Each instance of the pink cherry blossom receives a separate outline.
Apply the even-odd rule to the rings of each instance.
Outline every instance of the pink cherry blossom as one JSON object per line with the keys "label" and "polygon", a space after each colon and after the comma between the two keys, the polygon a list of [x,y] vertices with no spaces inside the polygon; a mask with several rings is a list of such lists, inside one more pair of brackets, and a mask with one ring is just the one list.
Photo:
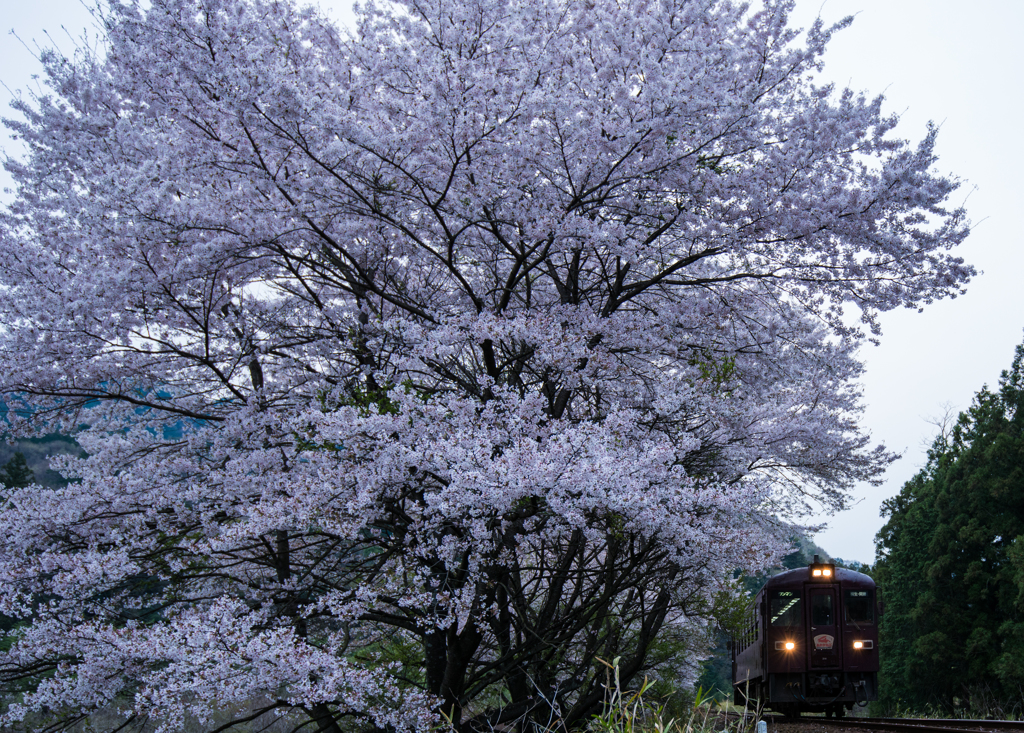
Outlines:
{"label": "pink cherry blossom", "polygon": [[832,29],[817,23],[802,36],[787,25],[788,0],[751,7],[725,0],[458,0],[365,4],[352,36],[283,0],[126,0],[102,11],[103,42],[70,58],[45,52],[46,90],[19,101],[9,126],[30,152],[5,164],[18,185],[16,201],[0,214],[0,382],[15,435],[73,431],[89,457],[54,459],[68,485],[4,490],[0,496],[0,613],[25,620],[0,658],[0,678],[26,689],[0,725],[47,713],[74,718],[101,710],[174,731],[189,721],[216,731],[231,711],[325,731],[429,729],[446,717],[460,732],[559,719],[569,727],[586,720],[602,699],[603,659],[619,658],[622,683],[647,675],[690,684],[733,569],[761,570],[777,561],[808,502],[843,508],[856,481],[876,480],[893,456],[861,431],[858,346],[877,335],[877,313],[957,295],[974,271],[950,252],[969,232],[964,212],[950,201],[958,182],[935,173],[934,128],[916,146],[895,138],[881,101],[814,83]]}

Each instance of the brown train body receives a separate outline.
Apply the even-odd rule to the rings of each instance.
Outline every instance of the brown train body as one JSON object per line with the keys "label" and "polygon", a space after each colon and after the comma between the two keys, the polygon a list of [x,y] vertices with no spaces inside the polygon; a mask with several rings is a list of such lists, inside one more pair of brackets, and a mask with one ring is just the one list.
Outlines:
{"label": "brown train body", "polygon": [[817,556],[809,567],[782,572],[771,578],[755,597],[748,626],[732,645],[734,700],[737,704],[760,705],[793,717],[803,712],[825,711],[826,715],[842,716],[856,704],[863,705],[877,698],[877,675],[879,667],[878,630],[879,609],[874,581],[867,575],[819,561]]}

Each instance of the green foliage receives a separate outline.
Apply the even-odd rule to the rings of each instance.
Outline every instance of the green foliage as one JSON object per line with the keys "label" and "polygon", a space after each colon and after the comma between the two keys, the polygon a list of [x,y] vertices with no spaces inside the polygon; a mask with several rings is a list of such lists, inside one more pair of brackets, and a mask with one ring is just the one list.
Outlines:
{"label": "green foliage", "polygon": [[701,352],[689,359],[689,363],[699,369],[702,380],[713,383],[716,387],[721,387],[729,382],[736,373],[736,362],[735,357],[730,355],[720,356],[705,352]]}
{"label": "green foliage", "polygon": [[599,659],[597,661],[608,667],[609,681],[606,685],[606,700],[601,713],[595,715],[589,726],[592,733],[636,733],[661,724],[662,708],[644,697],[650,688],[650,683],[646,678],[638,691],[623,691],[620,687],[618,658],[611,664]]}
{"label": "green foliage", "polygon": [[723,590],[715,595],[710,615],[716,622],[721,630],[729,634],[734,635],[741,633],[748,623],[750,614],[751,595],[741,586],[737,583],[735,587],[730,590]]}
{"label": "green foliage", "polygon": [[740,575],[733,580],[731,588],[721,591],[714,596],[711,607],[704,612],[706,616],[715,620],[714,638],[715,646],[709,658],[702,662],[696,689],[708,696],[723,700],[732,699],[732,674],[731,655],[729,643],[731,638],[738,635],[745,629],[750,617],[753,591],[747,575]]}
{"label": "green foliage", "polygon": [[398,406],[389,396],[389,392],[394,386],[388,383],[384,388],[366,387],[360,384],[356,384],[351,387],[347,404],[357,407],[365,415],[375,412],[381,414],[398,414]]}
{"label": "green foliage", "polygon": [[883,503],[882,513],[889,519],[876,538],[878,558],[874,574],[883,594],[886,609],[879,628],[882,657],[880,688],[882,710],[892,710],[902,705],[921,711],[929,707],[948,715],[966,711],[975,715],[1020,713],[1024,706],[1024,577],[1024,409],[1024,346],[1018,348],[1011,369],[1002,374],[997,392],[983,387],[967,410],[935,439],[925,467],[904,485],[899,495]]}
{"label": "green foliage", "polygon": [[24,454],[20,451],[15,453],[13,457],[2,466],[0,466],[0,482],[9,488],[19,488],[28,486],[36,482],[32,469],[28,465]]}
{"label": "green foliage", "polygon": [[[691,679],[698,666],[704,667],[697,661],[706,650],[709,641],[729,638],[722,632],[707,628],[708,638],[689,630],[680,632],[669,628],[651,644],[648,653],[649,667],[652,671],[652,677],[647,680],[645,693],[649,699],[658,701],[665,716],[678,719],[687,718],[693,705],[694,690],[683,687],[679,681],[683,679]],[[701,679],[700,684],[708,694],[716,694],[722,698],[731,687],[731,667],[726,670],[726,684],[712,687]]]}
{"label": "green foliage", "polygon": [[717,645],[709,658],[701,665],[701,673],[697,681],[697,689],[703,690],[720,700],[732,700],[732,674],[731,653],[729,644],[731,636],[721,631],[717,638]]}
{"label": "green foliage", "polygon": [[711,691],[699,687],[694,690],[685,709],[679,711],[671,717],[667,717],[665,705],[656,702],[653,684],[645,679],[639,690],[631,691],[621,689],[618,671],[618,658],[611,663],[598,659],[599,663],[606,667],[605,701],[601,712],[593,717],[588,728],[592,733],[716,733],[746,733],[753,724],[741,718],[735,722],[727,723],[723,732],[720,717],[714,713],[715,698]]}

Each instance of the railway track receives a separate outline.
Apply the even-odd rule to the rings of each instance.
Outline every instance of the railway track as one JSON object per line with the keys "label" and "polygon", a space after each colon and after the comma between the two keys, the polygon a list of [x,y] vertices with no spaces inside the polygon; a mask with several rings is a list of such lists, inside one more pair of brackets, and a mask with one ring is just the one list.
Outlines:
{"label": "railway track", "polygon": [[798,719],[773,717],[768,720],[770,726],[776,723],[798,724],[803,723],[823,724],[843,728],[863,728],[871,730],[892,731],[899,733],[948,733],[952,732],[973,733],[985,733],[1005,731],[1024,731],[1024,721],[940,719],[876,718],[845,718],[803,717]]}

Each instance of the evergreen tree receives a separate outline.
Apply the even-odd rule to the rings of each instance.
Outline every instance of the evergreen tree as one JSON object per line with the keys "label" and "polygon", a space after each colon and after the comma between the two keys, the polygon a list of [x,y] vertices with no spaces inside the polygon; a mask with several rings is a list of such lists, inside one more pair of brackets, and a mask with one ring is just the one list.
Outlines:
{"label": "evergreen tree", "polygon": [[905,485],[899,495],[883,504],[883,514],[890,518],[876,538],[879,556],[877,577],[887,600],[887,612],[881,624],[883,693],[888,704],[900,701],[917,707],[932,705],[949,712],[960,706],[984,713],[1019,703],[1024,676],[1024,596],[1024,429],[1024,347],[1018,347],[1011,369],[1002,374],[997,392],[983,388],[947,435],[942,433],[933,444],[926,467]]}
{"label": "evergreen tree", "polygon": [[0,468],[0,482],[9,488],[18,488],[28,486],[36,482],[34,474],[32,470],[29,466],[23,453],[17,451],[14,456]]}

